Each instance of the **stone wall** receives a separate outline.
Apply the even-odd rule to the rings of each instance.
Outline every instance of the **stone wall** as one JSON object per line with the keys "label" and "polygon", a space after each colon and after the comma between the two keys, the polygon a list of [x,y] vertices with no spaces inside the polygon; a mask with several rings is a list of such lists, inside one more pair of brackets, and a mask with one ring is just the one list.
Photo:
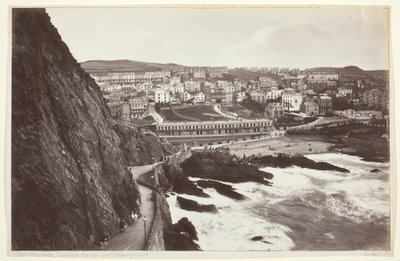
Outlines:
{"label": "stone wall", "polygon": [[[156,206],[155,215],[145,248],[145,250],[156,251],[161,251],[165,250],[164,237],[164,224],[172,224],[172,222],[168,204],[163,192],[159,186],[158,174],[155,174],[154,177],[155,184],[148,184],[143,177],[139,177],[139,182],[147,186],[152,188]],[[172,155],[168,159],[164,164],[179,164],[192,155],[191,149]],[[163,163],[155,166],[154,172],[159,173],[163,171]]]}
{"label": "stone wall", "polygon": [[160,251],[165,250],[164,240],[163,227],[163,222],[161,212],[162,207],[161,205],[163,201],[160,194],[154,191],[153,190],[153,194],[157,194],[155,195],[156,205],[156,211],[154,219],[147,242],[145,248],[145,250],[156,251]]}

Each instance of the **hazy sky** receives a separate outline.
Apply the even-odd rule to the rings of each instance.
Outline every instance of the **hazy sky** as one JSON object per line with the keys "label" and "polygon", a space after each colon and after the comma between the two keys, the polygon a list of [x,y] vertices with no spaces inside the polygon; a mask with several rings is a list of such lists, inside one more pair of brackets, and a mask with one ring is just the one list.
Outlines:
{"label": "hazy sky", "polygon": [[250,66],[289,67],[306,68],[320,66],[338,66],[355,65],[365,69],[388,69],[388,12],[382,7],[340,7],[300,8],[278,8],[228,8],[222,9],[190,8],[47,8],[51,19],[74,56],[80,62],[99,59],[106,60],[127,59],[141,61],[166,63],[168,62],[186,65],[225,65],[229,67]]}

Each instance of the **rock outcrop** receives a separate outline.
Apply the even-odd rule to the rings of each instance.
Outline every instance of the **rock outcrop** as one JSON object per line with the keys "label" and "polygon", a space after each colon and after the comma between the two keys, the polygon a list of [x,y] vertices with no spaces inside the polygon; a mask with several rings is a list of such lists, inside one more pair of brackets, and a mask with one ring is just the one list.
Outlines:
{"label": "rock outcrop", "polygon": [[213,188],[220,194],[236,200],[241,200],[245,199],[245,196],[235,191],[235,189],[230,185],[225,184],[211,180],[200,180],[196,182],[197,185],[203,188]]}
{"label": "rock outcrop", "polygon": [[215,180],[234,183],[249,182],[256,182],[267,185],[271,185],[271,182],[267,179],[272,179],[273,174],[261,171],[255,166],[237,163],[232,158],[229,154],[216,151],[210,151],[206,152],[194,152],[191,157],[185,160],[181,165],[183,173],[186,177],[192,177]]}
{"label": "rock outcrop", "polygon": [[180,196],[178,196],[177,199],[177,201],[181,208],[185,210],[191,211],[202,212],[206,212],[217,213],[218,211],[215,205],[211,204],[206,205],[200,204],[196,201],[184,198]]}
{"label": "rock outcrop", "polygon": [[190,221],[186,217],[181,219],[175,224],[168,226],[164,231],[164,236],[165,246],[166,250],[177,251],[189,251],[200,250],[199,245],[193,240],[198,240],[197,233],[196,229]]}
{"label": "rock outcrop", "polygon": [[277,155],[265,155],[260,157],[256,156],[250,156],[247,160],[250,162],[254,163],[263,167],[267,166],[272,167],[284,168],[292,166],[298,166],[304,168],[319,170],[330,170],[337,171],[345,173],[349,173],[349,170],[334,165],[326,162],[317,162],[306,157],[302,156],[293,156],[286,154],[281,153]]}
{"label": "rock outcrop", "polygon": [[[100,90],[95,82],[78,64],[54,27],[44,9],[13,9],[12,54],[12,250],[83,250],[95,248],[95,242],[119,232],[119,220],[129,220],[129,213],[136,208],[136,199],[140,198],[137,186],[127,169],[127,161],[137,162],[130,153],[129,148],[124,148],[119,133],[123,133],[122,141],[128,139],[131,144],[143,143],[139,133],[133,129],[122,129],[113,122]],[[148,149],[142,153],[152,158]]]}

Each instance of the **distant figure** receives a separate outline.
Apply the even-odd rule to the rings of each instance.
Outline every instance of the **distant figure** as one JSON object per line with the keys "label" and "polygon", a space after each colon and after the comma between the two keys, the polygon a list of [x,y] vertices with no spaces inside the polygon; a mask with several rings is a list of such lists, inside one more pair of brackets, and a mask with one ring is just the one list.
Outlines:
{"label": "distant figure", "polygon": [[127,225],[125,221],[126,220],[121,220],[120,223],[120,231],[121,233],[125,231],[127,227]]}
{"label": "distant figure", "polygon": [[100,248],[105,248],[103,247],[107,246],[107,238],[104,238],[99,242]]}

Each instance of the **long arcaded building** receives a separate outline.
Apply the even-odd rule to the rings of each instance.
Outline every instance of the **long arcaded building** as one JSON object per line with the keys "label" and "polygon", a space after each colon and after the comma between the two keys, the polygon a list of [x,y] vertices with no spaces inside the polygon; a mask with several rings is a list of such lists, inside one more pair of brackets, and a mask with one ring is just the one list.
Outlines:
{"label": "long arcaded building", "polygon": [[199,135],[203,136],[234,135],[268,134],[273,130],[272,125],[272,121],[268,119],[259,119],[247,120],[244,119],[240,120],[213,121],[191,122],[164,122],[157,125],[157,131],[160,136],[194,136]]}

